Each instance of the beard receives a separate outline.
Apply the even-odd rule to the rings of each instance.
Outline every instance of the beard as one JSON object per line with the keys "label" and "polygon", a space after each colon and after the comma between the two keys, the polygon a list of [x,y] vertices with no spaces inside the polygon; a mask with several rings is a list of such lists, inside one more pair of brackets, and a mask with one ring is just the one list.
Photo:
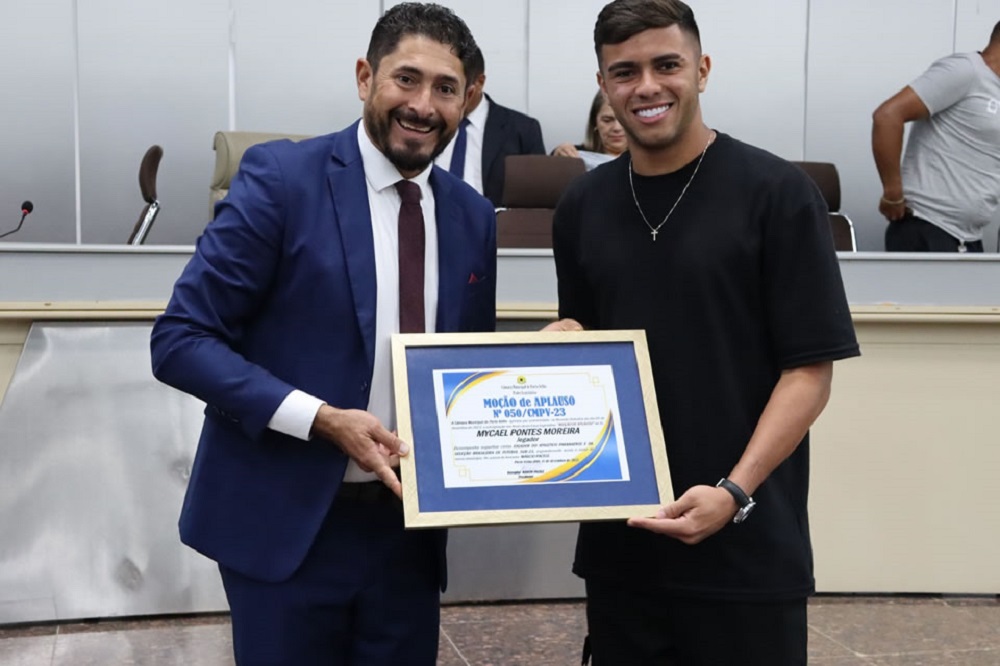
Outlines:
{"label": "beard", "polygon": [[[366,104],[363,115],[365,123],[373,143],[400,172],[420,172],[427,168],[443,151],[451,140],[457,128],[449,132],[445,123],[439,118],[422,118],[418,114],[400,109],[394,109],[384,116],[378,116],[374,108]],[[425,144],[415,140],[404,140],[401,145],[392,145],[391,140],[392,124],[401,121],[408,125],[427,128],[431,132],[438,131],[438,141],[428,149]]]}

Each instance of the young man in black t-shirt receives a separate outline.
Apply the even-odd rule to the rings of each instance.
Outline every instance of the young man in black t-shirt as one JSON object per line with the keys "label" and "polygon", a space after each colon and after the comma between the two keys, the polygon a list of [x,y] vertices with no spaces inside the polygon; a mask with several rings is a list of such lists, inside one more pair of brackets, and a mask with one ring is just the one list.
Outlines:
{"label": "young man in black t-shirt", "polygon": [[561,320],[555,328],[645,329],[674,488],[680,496],[653,518],[581,525],[574,571],[586,580],[589,639],[595,666],[655,664],[756,664],[775,666],[806,663],[806,598],[814,589],[807,511],[808,429],[829,400],[833,361],[859,354],[835,254],[825,204],[809,178],[792,164],[704,126],[698,101],[710,71],[691,9],[677,0],[616,0],[602,10],[595,29],[600,84],[629,137],[630,152],[582,177],[570,187],[555,213],[554,240]]}

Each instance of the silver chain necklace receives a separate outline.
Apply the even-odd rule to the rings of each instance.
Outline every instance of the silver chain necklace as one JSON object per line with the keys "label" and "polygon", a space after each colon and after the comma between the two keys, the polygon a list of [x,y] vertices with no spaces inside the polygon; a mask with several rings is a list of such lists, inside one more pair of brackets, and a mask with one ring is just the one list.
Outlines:
{"label": "silver chain necklace", "polygon": [[633,170],[631,157],[629,163],[629,180],[630,188],[636,208],[646,225],[650,230],[653,241],[655,242],[659,231],[668,220],[687,191],[698,171],[709,147],[715,138],[715,134],[711,133],[708,141],[699,158],[695,168],[686,184],[684,186],[677,199],[671,207],[662,221],[655,227],[651,225],[644,213],[640,205],[634,188],[633,179]]}

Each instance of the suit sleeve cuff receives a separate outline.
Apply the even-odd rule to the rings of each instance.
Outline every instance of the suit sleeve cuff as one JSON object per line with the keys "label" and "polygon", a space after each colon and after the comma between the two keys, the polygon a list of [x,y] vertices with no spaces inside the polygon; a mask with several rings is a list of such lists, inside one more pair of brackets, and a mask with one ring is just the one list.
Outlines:
{"label": "suit sleeve cuff", "polygon": [[299,390],[294,390],[285,397],[268,422],[268,428],[287,435],[306,441],[311,439],[310,432],[318,410],[325,403],[321,400]]}

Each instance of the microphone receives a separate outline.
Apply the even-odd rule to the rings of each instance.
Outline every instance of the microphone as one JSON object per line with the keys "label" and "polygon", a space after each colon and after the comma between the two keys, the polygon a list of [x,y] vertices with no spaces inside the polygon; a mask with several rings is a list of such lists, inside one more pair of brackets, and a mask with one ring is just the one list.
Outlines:
{"label": "microphone", "polygon": [[20,230],[26,217],[33,211],[33,202],[27,200],[22,203],[21,208],[22,216],[16,228],[10,231],[0,234],[0,239],[12,234]]}

